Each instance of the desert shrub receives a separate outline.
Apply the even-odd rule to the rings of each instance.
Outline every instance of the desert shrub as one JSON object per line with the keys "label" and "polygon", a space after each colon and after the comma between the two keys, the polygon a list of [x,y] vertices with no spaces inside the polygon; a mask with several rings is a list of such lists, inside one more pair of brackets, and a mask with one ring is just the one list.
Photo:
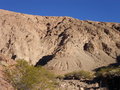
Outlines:
{"label": "desert shrub", "polygon": [[82,71],[77,71],[65,74],[64,78],[67,79],[79,79],[77,80],[84,79],[92,79],[94,77],[93,73],[86,71],[80,70]]}
{"label": "desert shrub", "polygon": [[8,81],[18,90],[44,90],[48,88],[50,89],[48,90],[54,90],[54,89],[56,85],[55,79],[54,75],[45,69],[41,67],[35,67],[31,65],[29,65],[26,61],[22,60],[18,60],[16,65],[12,68],[7,68],[5,72],[5,74],[7,78]]}
{"label": "desert shrub", "polygon": [[118,66],[119,67],[115,67],[111,66],[113,67],[106,67],[102,68],[96,72],[96,77],[97,79],[100,83],[99,82],[100,86],[105,87],[105,85],[108,89],[109,90],[119,90],[120,88],[120,67]]}
{"label": "desert shrub", "polygon": [[96,77],[109,77],[120,76],[120,67],[104,67],[106,68],[101,68],[100,70],[96,72]]}

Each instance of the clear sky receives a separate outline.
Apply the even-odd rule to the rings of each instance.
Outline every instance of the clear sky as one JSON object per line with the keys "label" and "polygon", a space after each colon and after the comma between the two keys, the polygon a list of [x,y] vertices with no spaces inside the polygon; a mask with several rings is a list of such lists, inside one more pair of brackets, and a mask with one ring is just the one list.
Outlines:
{"label": "clear sky", "polygon": [[81,20],[90,20],[97,21],[114,22],[119,22],[120,24],[120,0],[0,0],[0,8],[3,9],[18,12],[23,13],[36,15],[49,16],[68,16],[80,19]]}

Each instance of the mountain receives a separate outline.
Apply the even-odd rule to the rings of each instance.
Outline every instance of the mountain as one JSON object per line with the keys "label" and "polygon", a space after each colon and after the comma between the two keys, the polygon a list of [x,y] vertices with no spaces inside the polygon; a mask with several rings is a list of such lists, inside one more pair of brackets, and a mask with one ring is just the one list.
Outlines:
{"label": "mountain", "polygon": [[0,10],[0,53],[3,54],[8,57],[15,60],[19,59],[23,59],[36,66],[39,65],[43,66],[58,73],[64,73],[77,70],[90,70],[90,71],[103,66],[118,62],[118,57],[120,57],[120,23],[99,22],[89,21],[88,20],[84,21],[76,19],[69,17],[52,17],[44,16],[30,15],[19,13],[4,10]]}

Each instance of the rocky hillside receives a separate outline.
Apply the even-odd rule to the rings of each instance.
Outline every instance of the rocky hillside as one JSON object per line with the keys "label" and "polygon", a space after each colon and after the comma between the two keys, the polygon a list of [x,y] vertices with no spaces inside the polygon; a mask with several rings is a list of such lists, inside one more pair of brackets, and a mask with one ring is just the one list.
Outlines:
{"label": "rocky hillside", "polygon": [[7,67],[11,67],[14,63],[15,65],[15,61],[13,61],[13,60],[8,58],[3,55],[0,54],[0,90],[14,90],[13,86],[8,82],[5,76],[6,76],[4,72],[5,72],[5,68]]}
{"label": "rocky hillside", "polygon": [[41,16],[29,15],[18,13],[2,10],[0,10],[0,53],[5,55],[11,58],[16,60],[19,59],[24,59],[34,65],[41,65],[46,67],[57,72],[65,73],[66,72],[83,69],[84,70],[93,70],[96,68],[100,67],[114,63],[118,61],[117,59],[120,55],[120,24],[118,23],[92,22],[94,21],[83,21],[69,17],[53,17]]}

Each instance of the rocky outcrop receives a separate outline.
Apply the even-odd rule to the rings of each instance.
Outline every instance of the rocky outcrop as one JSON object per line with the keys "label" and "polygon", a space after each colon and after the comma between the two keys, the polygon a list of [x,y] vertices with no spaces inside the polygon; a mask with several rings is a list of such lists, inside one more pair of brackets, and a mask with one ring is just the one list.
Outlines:
{"label": "rocky outcrop", "polygon": [[5,69],[6,67],[10,67],[11,65],[16,64],[14,63],[16,62],[11,59],[7,58],[3,55],[0,54],[0,90],[15,90],[12,85],[8,82],[5,74]]}
{"label": "rocky outcrop", "polygon": [[58,72],[63,73],[71,71],[83,69],[84,70],[93,70],[96,68],[110,64],[116,62],[116,57],[120,55],[120,24],[118,23],[92,22],[94,21],[83,21],[69,17],[52,17],[29,15],[2,10],[0,10],[0,53],[1,53],[11,58],[16,60],[19,59],[24,59],[34,65],[42,65],[54,71],[60,73]]}

